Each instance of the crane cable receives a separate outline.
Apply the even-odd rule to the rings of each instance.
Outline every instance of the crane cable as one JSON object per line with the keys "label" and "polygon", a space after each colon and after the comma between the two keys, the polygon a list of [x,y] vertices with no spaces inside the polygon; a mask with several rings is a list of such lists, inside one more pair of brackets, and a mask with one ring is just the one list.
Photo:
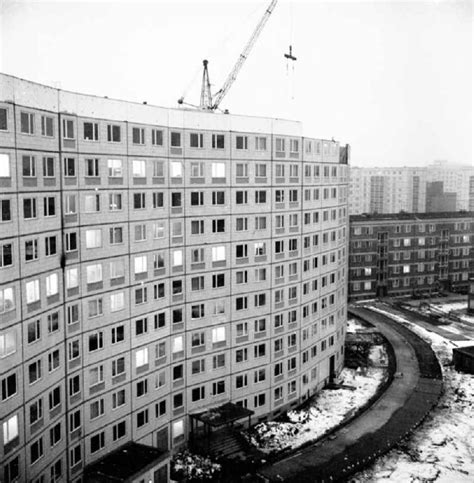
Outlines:
{"label": "crane cable", "polygon": [[[291,62],[292,70],[291,68],[290,89],[290,95],[291,101],[294,101],[294,96],[295,74],[295,62],[293,61]],[[293,44],[293,2],[294,1],[290,0],[289,5],[290,13],[289,18],[290,16],[290,46],[294,45]],[[288,65],[289,59],[287,59],[287,71],[288,69]]]}

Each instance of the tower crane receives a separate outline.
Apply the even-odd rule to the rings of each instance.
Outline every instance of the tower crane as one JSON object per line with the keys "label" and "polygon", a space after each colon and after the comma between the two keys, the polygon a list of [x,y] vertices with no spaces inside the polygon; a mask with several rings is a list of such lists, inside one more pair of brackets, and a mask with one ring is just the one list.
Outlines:
{"label": "tower crane", "polygon": [[[213,96],[211,92],[211,87],[208,70],[208,60],[203,60],[203,70],[200,102],[199,109],[214,111],[219,108],[219,106],[231,87],[248,56],[275,7],[278,0],[272,0],[260,20],[234,66],[228,75],[221,89]],[[183,96],[178,100],[178,104],[185,104]]]}

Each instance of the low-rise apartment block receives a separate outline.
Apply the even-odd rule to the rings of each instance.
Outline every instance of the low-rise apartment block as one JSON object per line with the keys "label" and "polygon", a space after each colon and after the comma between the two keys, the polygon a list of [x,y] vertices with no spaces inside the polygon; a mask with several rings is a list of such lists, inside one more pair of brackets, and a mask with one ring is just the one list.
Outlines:
{"label": "low-rise apartment block", "polygon": [[388,296],[427,294],[440,290],[467,291],[470,269],[472,272],[474,220],[474,212],[450,213],[363,215],[350,217],[349,284],[349,296],[351,300]]}

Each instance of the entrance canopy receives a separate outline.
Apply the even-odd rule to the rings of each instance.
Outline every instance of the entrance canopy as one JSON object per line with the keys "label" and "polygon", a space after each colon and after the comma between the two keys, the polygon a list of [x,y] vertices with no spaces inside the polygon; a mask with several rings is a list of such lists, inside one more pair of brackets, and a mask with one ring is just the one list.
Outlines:
{"label": "entrance canopy", "polygon": [[197,414],[189,414],[190,418],[200,422],[207,426],[215,428],[232,423],[245,417],[249,417],[254,414],[254,411],[248,409],[233,403],[229,402],[222,405]]}

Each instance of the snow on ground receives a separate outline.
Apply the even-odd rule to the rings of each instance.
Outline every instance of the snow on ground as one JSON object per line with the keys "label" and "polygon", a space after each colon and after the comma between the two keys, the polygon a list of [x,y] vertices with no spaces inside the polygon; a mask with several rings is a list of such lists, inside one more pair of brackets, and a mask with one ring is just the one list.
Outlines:
{"label": "snow on ground", "polygon": [[462,302],[440,303],[431,303],[430,305],[439,310],[443,312],[448,313],[451,311],[456,310],[466,310],[467,308],[467,300]]}
{"label": "snow on ground", "polygon": [[365,330],[367,327],[361,323],[358,319],[352,318],[351,318],[347,320],[347,333],[355,333],[360,330]]}
{"label": "snow on ground", "polygon": [[423,328],[412,323],[405,318],[388,310],[385,310],[378,307],[371,307],[371,310],[378,312],[391,318],[407,326],[415,333],[431,344],[433,349],[436,353],[440,361],[443,366],[449,364],[452,359],[452,349],[455,345],[443,337],[433,332],[431,332]]}
{"label": "snow on ground", "polygon": [[[268,453],[288,448],[296,448],[309,441],[317,439],[349,417],[359,408],[365,404],[375,393],[386,377],[386,369],[370,367],[365,374],[360,369],[356,370],[345,368],[341,374],[341,378],[347,386],[337,389],[325,389],[320,392],[307,408],[301,410],[288,412],[288,418],[290,422],[270,422],[262,423],[256,426],[250,437],[250,442],[264,452]],[[371,359],[375,365],[387,360],[387,353],[378,346],[371,354]]]}
{"label": "snow on ground", "polygon": [[457,314],[463,321],[472,324],[474,324],[474,316],[469,315],[465,314]]}
{"label": "snow on ground", "polygon": [[474,426],[472,404],[474,397],[474,376],[457,372],[452,366],[444,366],[452,359],[452,347],[468,344],[472,345],[474,341],[454,343],[434,333],[413,324],[399,316],[382,309],[372,308],[383,313],[408,326],[416,333],[431,344],[443,366],[444,392],[439,404],[422,426],[418,429],[409,441],[381,458],[369,469],[356,475],[353,481],[364,483],[384,481],[401,483],[435,481],[441,483],[447,482],[451,483],[474,482]]}
{"label": "snow on ground", "polygon": [[467,309],[467,300],[462,302],[442,303],[431,303],[430,305],[434,308],[438,310],[447,314],[452,311],[465,322],[469,323],[474,324],[474,316],[463,313],[457,311],[461,311],[465,312]]}

